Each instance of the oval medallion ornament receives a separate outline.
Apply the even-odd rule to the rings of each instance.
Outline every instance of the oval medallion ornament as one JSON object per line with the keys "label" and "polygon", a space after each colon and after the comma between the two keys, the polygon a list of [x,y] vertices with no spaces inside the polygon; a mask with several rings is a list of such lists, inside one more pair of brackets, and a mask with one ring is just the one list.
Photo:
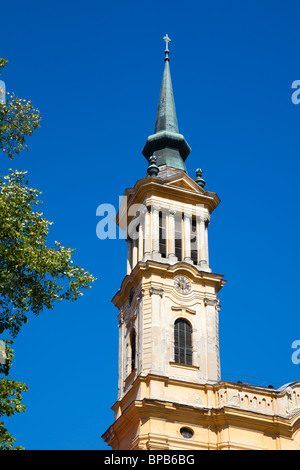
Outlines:
{"label": "oval medallion ornament", "polygon": [[191,289],[191,283],[186,278],[182,277],[177,277],[174,282],[175,287],[178,292],[182,294],[186,294],[190,293]]}

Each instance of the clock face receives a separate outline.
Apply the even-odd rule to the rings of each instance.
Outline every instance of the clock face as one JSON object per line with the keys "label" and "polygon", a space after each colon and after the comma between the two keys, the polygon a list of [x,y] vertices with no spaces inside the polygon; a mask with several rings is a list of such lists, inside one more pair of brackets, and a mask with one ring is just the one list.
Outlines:
{"label": "clock face", "polygon": [[186,278],[182,277],[177,277],[174,282],[175,287],[177,290],[179,292],[183,294],[188,294],[191,290],[191,284]]}

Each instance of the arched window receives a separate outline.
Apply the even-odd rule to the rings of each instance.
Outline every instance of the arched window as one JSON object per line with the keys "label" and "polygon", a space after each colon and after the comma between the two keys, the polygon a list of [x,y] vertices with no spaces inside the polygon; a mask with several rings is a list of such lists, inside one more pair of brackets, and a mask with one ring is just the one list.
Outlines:
{"label": "arched window", "polygon": [[136,334],[134,329],[131,334],[130,342],[131,348],[131,373],[136,367]]}
{"label": "arched window", "polygon": [[185,364],[192,365],[192,329],[190,324],[184,319],[180,318],[175,321],[174,328],[175,355],[175,362]]}

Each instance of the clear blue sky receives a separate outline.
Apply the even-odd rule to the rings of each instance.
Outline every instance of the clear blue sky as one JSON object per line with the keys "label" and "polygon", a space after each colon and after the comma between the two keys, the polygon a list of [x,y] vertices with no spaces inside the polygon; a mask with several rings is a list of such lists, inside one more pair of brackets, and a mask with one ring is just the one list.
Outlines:
{"label": "clear blue sky", "polygon": [[118,204],[119,196],[145,174],[147,164],[141,152],[147,138],[153,131],[163,69],[164,45],[162,38],[167,32],[171,38],[170,62],[179,128],[193,149],[186,164],[190,176],[195,177],[195,168],[202,167],[207,190],[216,191],[222,201],[210,220],[209,237],[211,266],[215,272],[224,274],[227,283],[221,292],[220,331],[221,370],[224,380],[230,374],[245,374],[264,379],[275,387],[300,378],[300,367],[291,363],[292,341],[300,339],[299,292],[299,187],[300,107],[291,102],[292,82],[300,78],[299,29],[300,5],[298,1],[261,0],[171,1],[30,1],[12,1],[1,4],[1,56],[10,60],[2,75],[8,90],[33,101],[42,113],[42,126],[28,141],[29,149],[11,162],[1,155],[0,172],[5,173],[9,167],[28,170],[29,185],[43,190],[43,213],[53,222],[49,239],[76,248],[75,260],[99,279],[79,302],[59,304],[54,311],[46,311],[23,327],[15,343],[15,359],[10,375],[16,380],[25,381],[31,390],[23,396],[28,411],[5,421],[10,431],[26,449],[106,449],[100,436],[113,421],[112,407],[117,395],[118,326],[116,309],[111,302],[126,272],[126,243],[122,240],[100,241],[96,236],[96,207],[103,203]]}

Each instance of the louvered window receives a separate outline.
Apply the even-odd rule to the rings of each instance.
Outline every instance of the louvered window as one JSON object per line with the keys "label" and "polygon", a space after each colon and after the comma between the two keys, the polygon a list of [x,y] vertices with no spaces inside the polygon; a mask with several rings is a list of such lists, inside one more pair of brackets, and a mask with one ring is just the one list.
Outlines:
{"label": "louvered window", "polygon": [[182,261],[182,216],[176,216],[175,219],[175,254],[178,259],[178,261]]}
{"label": "louvered window", "polygon": [[174,330],[175,352],[175,362],[185,364],[192,365],[192,329],[190,324],[186,320],[182,319],[178,319],[175,321]]}
{"label": "louvered window", "polygon": [[134,330],[133,331],[131,335],[131,373],[136,367],[136,334]]}
{"label": "louvered window", "polygon": [[159,251],[162,257],[162,258],[166,258],[166,215],[161,212],[159,212]]}
{"label": "louvered window", "polygon": [[197,258],[198,254],[197,249],[196,227],[196,218],[193,217],[192,219],[191,232],[191,258],[193,262],[193,264],[197,265]]}

